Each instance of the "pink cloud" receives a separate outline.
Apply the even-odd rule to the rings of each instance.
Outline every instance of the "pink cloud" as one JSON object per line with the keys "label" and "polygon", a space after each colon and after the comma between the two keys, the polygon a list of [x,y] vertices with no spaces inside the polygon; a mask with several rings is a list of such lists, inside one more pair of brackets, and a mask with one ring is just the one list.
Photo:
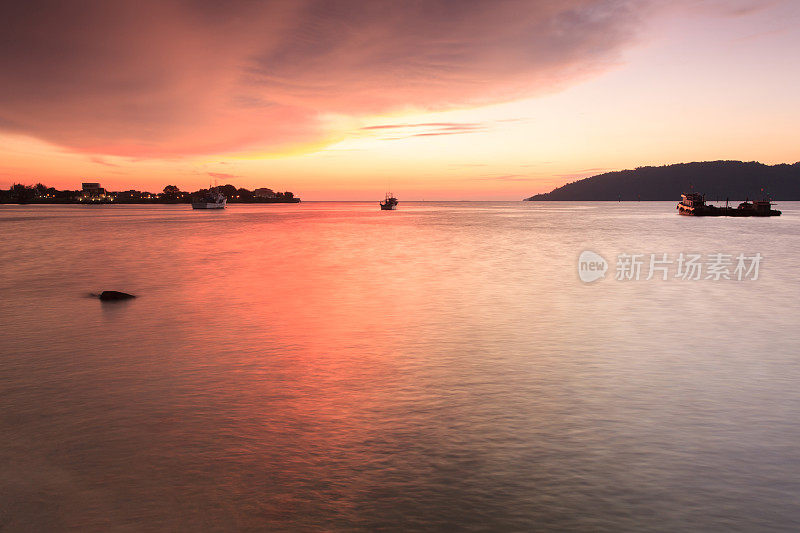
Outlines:
{"label": "pink cloud", "polygon": [[208,175],[214,178],[219,179],[234,179],[242,176],[240,176],[227,173],[208,172]]}
{"label": "pink cloud", "polygon": [[[370,2],[356,1],[217,2],[185,1],[133,3],[97,1],[77,4],[53,1],[10,3],[0,24],[4,42],[0,55],[0,129],[24,133],[82,152],[143,157],[214,153],[248,149],[271,149],[321,140],[327,133],[320,117],[328,113],[363,115],[413,107],[436,110],[506,100],[552,90],[607,67],[634,38],[639,18],[646,13],[648,3],[619,0],[564,0],[556,3],[513,0],[481,1]],[[417,135],[446,134],[442,129]]]}
{"label": "pink cloud", "polygon": [[531,177],[520,174],[507,174],[505,175],[489,176],[474,178],[476,180],[501,181],[517,181],[521,182],[536,181],[536,178]]}
{"label": "pink cloud", "polygon": [[480,124],[470,123],[453,123],[447,122],[445,123],[430,123],[392,124],[376,125],[364,127],[360,129],[367,130],[397,129],[412,128],[437,128],[456,129],[480,127]]}
{"label": "pink cloud", "polygon": [[99,164],[104,166],[113,167],[118,167],[119,165],[109,162],[100,157],[91,157],[90,160],[92,163]]}
{"label": "pink cloud", "polygon": [[361,128],[362,130],[388,132],[394,136],[381,138],[381,140],[397,140],[415,137],[421,137],[462,134],[486,131],[487,125],[479,123],[464,123],[443,122],[439,123],[427,123],[389,124],[368,126]]}

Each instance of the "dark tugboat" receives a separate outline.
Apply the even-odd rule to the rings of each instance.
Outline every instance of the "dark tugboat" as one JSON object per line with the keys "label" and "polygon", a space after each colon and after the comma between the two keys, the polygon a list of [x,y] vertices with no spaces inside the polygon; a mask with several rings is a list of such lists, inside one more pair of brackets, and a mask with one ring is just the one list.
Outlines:
{"label": "dark tugboat", "polygon": [[697,193],[683,194],[681,200],[676,207],[680,215],[693,216],[706,216],[757,217],[780,216],[782,211],[772,209],[772,203],[768,200],[753,201],[753,202],[746,201],[742,203],[735,209],[729,206],[721,207],[706,204],[705,195]]}
{"label": "dark tugboat", "polygon": [[768,200],[762,200],[758,201],[754,200],[753,202],[745,201],[747,202],[740,203],[733,216],[781,216],[781,211],[772,209],[772,203]]}
{"label": "dark tugboat", "polygon": [[392,193],[386,193],[385,201],[380,202],[380,206],[381,210],[395,210],[398,203],[398,199],[394,197]]}

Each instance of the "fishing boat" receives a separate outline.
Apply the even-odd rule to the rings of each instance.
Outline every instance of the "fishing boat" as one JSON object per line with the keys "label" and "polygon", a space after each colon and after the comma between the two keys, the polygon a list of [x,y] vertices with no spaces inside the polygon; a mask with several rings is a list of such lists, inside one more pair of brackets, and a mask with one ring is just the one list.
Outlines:
{"label": "fishing boat", "polygon": [[226,206],[227,200],[224,194],[222,194],[216,187],[206,192],[203,196],[192,201],[192,209],[224,209]]}
{"label": "fishing boat", "polygon": [[772,209],[772,202],[768,200],[760,200],[751,202],[748,200],[739,204],[737,208],[729,207],[727,200],[725,207],[719,207],[712,205],[706,203],[705,195],[698,193],[687,193],[682,195],[682,198],[676,207],[680,215],[691,216],[708,216],[757,217],[780,216],[782,211]]}
{"label": "fishing boat", "polygon": [[380,202],[380,206],[381,210],[395,210],[398,203],[398,199],[394,197],[392,193],[386,193],[385,200],[382,202]]}
{"label": "fishing boat", "polygon": [[693,216],[708,216],[721,215],[721,211],[718,215],[714,206],[708,205],[705,202],[705,195],[693,192],[691,193],[686,193],[681,195],[681,200],[676,207],[680,215]]}

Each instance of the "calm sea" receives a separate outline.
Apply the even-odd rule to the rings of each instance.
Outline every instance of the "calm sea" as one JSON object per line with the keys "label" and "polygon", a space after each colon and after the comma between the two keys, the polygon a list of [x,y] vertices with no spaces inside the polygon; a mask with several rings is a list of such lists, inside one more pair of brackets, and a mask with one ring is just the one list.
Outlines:
{"label": "calm sea", "polygon": [[[460,530],[709,531],[798,530],[800,520],[800,203],[782,203],[783,217],[765,219],[695,219],[676,215],[673,203],[401,203],[396,212],[382,212],[372,203],[306,203],[295,205],[233,205],[222,212],[193,211],[187,206],[0,206],[0,531]],[[679,254],[700,254],[704,278],[715,254],[730,254],[721,261],[732,280],[676,278]],[[609,262],[605,278],[588,284],[579,279],[577,258],[589,249]],[[615,280],[622,254],[641,255],[641,279]],[[758,269],[739,281],[735,277],[736,255],[762,256]],[[136,300],[104,304],[89,294],[111,289],[135,293]],[[652,254],[664,262],[669,279],[647,278]]]}

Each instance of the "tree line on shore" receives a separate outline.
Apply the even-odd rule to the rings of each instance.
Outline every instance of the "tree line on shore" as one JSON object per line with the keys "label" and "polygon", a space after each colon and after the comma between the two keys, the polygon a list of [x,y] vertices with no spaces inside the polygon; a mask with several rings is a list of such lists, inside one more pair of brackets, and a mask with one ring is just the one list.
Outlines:
{"label": "tree line on shore", "polygon": [[800,163],[767,165],[758,162],[728,161],[703,161],[659,166],[645,166],[627,170],[607,172],[566,184],[547,193],[538,194],[525,199],[532,201],[653,201],[679,200],[681,194],[687,192],[697,192],[705,194],[709,200],[718,201],[768,198],[777,201],[800,201]]}
{"label": "tree line on shore", "polygon": [[[33,185],[16,183],[6,190],[0,190],[0,203],[76,203],[95,202],[100,200],[111,203],[189,203],[206,195],[210,189],[201,189],[193,192],[181,191],[176,185],[167,185],[161,193],[133,190],[108,192],[101,188],[86,190],[59,190],[40,183]],[[214,188],[227,197],[228,203],[293,203],[301,201],[290,191],[276,192],[268,188],[258,188],[252,191],[245,188],[238,188],[233,185],[227,184]]]}

